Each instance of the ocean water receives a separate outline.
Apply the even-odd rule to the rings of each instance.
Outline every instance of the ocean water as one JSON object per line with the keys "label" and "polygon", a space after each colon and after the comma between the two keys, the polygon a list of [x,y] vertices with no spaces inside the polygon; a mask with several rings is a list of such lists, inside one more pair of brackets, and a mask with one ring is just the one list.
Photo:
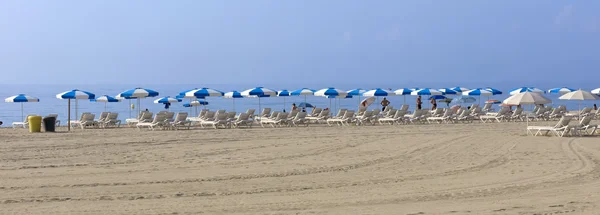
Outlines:
{"label": "ocean water", "polygon": [[[137,87],[143,87],[158,91],[160,95],[154,98],[148,98],[140,100],[142,110],[146,108],[153,112],[164,110],[164,105],[152,103],[156,98],[167,96],[176,96],[179,92],[194,88],[207,87],[227,92],[233,90],[242,91],[254,87],[253,85],[215,85],[205,86],[165,84],[161,85],[90,85],[63,84],[59,85],[0,85],[0,98],[5,98],[22,93],[39,98],[41,102],[33,103],[24,103],[24,115],[35,114],[44,116],[51,113],[59,113],[59,120],[66,122],[67,118],[67,100],[56,99],[56,94],[73,89],[78,89],[93,92],[96,96],[107,95],[114,96],[123,91]],[[258,98],[229,99],[220,97],[207,97],[209,104],[206,108],[211,110],[224,109],[228,111],[243,112],[250,108],[258,109]],[[356,109],[359,103],[359,97],[344,99],[329,99],[321,97],[307,96],[306,101],[318,107],[330,107],[330,101],[334,111],[340,108]],[[289,97],[281,97],[261,98],[261,108],[268,107],[280,111],[284,109],[289,110],[293,102],[297,104],[305,101],[304,96],[293,96]],[[0,119],[5,127],[16,121],[21,121],[21,103],[4,103],[0,104]],[[107,104],[107,111],[119,113],[119,119],[124,119],[137,116],[137,100],[123,100],[123,102]],[[97,114],[105,110],[105,103],[98,103],[80,99],[77,104],[79,114],[83,112],[91,112]],[[405,102],[410,105],[411,109],[415,108],[415,96],[392,96],[387,98],[393,106],[398,107]],[[553,100],[553,105],[567,105],[569,110],[578,110],[580,106],[578,101],[570,101],[558,100],[559,95],[551,94],[544,95]],[[330,85],[343,90],[348,90],[356,88],[371,89],[376,87],[387,88],[394,90],[401,87],[387,86]],[[195,108],[188,108],[181,106],[190,100],[185,99],[184,102],[172,104],[168,111],[179,112],[190,112],[195,115]],[[290,91],[304,87],[308,87],[317,90],[331,86],[299,86],[295,87],[272,85],[266,85],[266,87],[276,90],[286,89]],[[489,99],[495,99],[502,100],[508,97],[508,91],[519,86],[505,86],[493,87],[500,90],[505,94],[490,97]],[[595,103],[600,104],[600,101],[583,101],[580,107],[591,106]],[[71,119],[79,118],[75,115],[75,103],[72,99],[72,106]],[[445,84],[435,88],[461,86],[455,84]],[[130,101],[136,105],[136,110],[131,110]],[[380,108],[378,101],[370,108]],[[596,86],[587,86],[586,90],[592,90]],[[428,107],[428,102],[424,100],[424,107]],[[485,101],[489,97],[482,97],[481,101]],[[438,107],[445,107],[445,104],[438,104]],[[407,88],[420,87],[418,86],[408,86]],[[539,87],[544,90],[548,89]],[[550,88],[555,86],[547,86]]]}

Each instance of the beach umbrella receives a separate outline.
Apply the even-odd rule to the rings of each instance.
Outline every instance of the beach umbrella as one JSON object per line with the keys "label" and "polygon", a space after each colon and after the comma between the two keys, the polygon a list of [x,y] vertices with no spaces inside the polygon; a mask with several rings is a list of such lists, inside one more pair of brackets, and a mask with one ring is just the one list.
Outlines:
{"label": "beach umbrella", "polygon": [[443,93],[437,90],[428,88],[423,88],[425,89],[419,89],[412,92],[411,91],[411,95],[443,95]]}
{"label": "beach umbrella", "polygon": [[209,88],[197,88],[195,89],[194,89],[182,92],[184,96],[184,98],[196,98],[215,97],[219,97],[224,95],[224,93],[218,90],[213,89]]}
{"label": "beach umbrella", "polygon": [[74,99],[76,103],[76,117],[78,114],[78,102],[76,102],[80,99],[87,99],[85,100],[93,99],[95,98],[95,94],[88,92],[75,89],[73,90],[64,92],[56,95],[57,99],[67,99],[68,101],[68,119],[67,123],[68,127],[68,131],[70,131],[71,124],[70,121],[70,109],[71,100]]}
{"label": "beach umbrella", "polygon": [[484,103],[489,104],[487,103],[495,104],[499,104],[502,102],[498,100],[488,100]]}
{"label": "beach umbrella", "polygon": [[455,91],[450,88],[444,88],[437,90],[439,91],[446,95],[455,95],[460,94],[459,92]]}
{"label": "beach umbrella", "polygon": [[[513,95],[506,99],[502,102],[504,105],[535,105],[546,104],[551,103],[551,100],[545,97],[541,94],[540,93],[528,92],[521,92],[523,93],[518,93]],[[527,116],[527,125],[528,127],[529,116]]]}
{"label": "beach umbrella", "polygon": [[243,98],[243,97],[240,92],[236,91],[232,91],[225,93],[223,97],[226,98],[231,98],[233,102],[233,111],[235,111],[235,99],[238,98]]}
{"label": "beach umbrella", "polygon": [[195,107],[195,113],[197,116],[198,112],[197,107],[200,106],[205,106],[209,104],[206,100],[194,100],[183,104],[183,107],[188,107],[190,108]]}
{"label": "beach umbrella", "polygon": [[117,98],[133,99],[137,99],[138,114],[138,116],[141,111],[140,99],[150,97],[155,97],[159,95],[160,94],[156,91],[150,89],[138,88],[133,88],[135,89],[128,90],[121,93],[117,95]]}
{"label": "beach umbrella", "polygon": [[24,114],[23,107],[23,103],[30,102],[39,102],[39,99],[34,97],[28,96],[24,94],[17,94],[19,95],[12,96],[5,99],[5,102],[10,103],[20,103],[21,105],[21,114],[22,118],[21,121],[24,121]]}
{"label": "beach umbrella", "polygon": [[107,111],[107,105],[108,103],[119,102],[122,100],[120,99],[106,95],[105,95],[89,100],[92,102],[100,102],[105,103],[105,106],[104,111]]}
{"label": "beach umbrella", "polygon": [[592,90],[591,93],[593,94],[600,95],[600,88],[599,88]]}
{"label": "beach umbrella", "polygon": [[493,92],[480,88],[471,90],[467,91],[461,93],[464,95],[473,96],[479,96],[480,105],[481,103],[481,96],[487,96],[489,100],[489,96],[495,95],[493,93]]}
{"label": "beach umbrella", "polygon": [[458,93],[463,93],[461,92],[469,91],[470,89],[462,87],[452,87],[454,88],[449,88],[452,90]]}
{"label": "beach umbrella", "polygon": [[[410,95],[415,89],[403,88],[396,90],[393,92],[397,95],[401,95],[405,98],[403,98],[404,102],[405,105],[406,103],[406,95]],[[416,89],[418,89],[417,87]]]}
{"label": "beach umbrella", "polygon": [[492,92],[493,95],[499,95],[503,94],[503,92],[499,90],[494,88],[487,87],[482,89]]}
{"label": "beach umbrella", "polygon": [[360,104],[359,107],[365,107],[365,108],[369,106],[373,103],[375,102],[375,97],[370,97],[363,99]]}
{"label": "beach umbrella", "polygon": [[458,103],[462,104],[469,103],[473,103],[477,100],[474,97],[463,95],[457,97],[452,100],[452,103]]}
{"label": "beach umbrella", "polygon": [[314,108],[314,106],[312,104],[303,102],[299,104],[298,107],[303,108]]}
{"label": "beach umbrella", "polygon": [[283,97],[284,101],[283,106],[284,106],[283,110],[285,113],[286,101],[286,97],[292,96],[291,95],[291,93],[287,90],[283,89],[285,90],[278,91],[277,94],[278,97]]}
{"label": "beach umbrella", "polygon": [[432,98],[436,100],[442,100],[447,98],[446,96],[440,95],[435,95],[431,96],[427,99],[432,99]]}
{"label": "beach umbrella", "polygon": [[169,109],[170,105],[173,103],[181,102],[182,100],[183,99],[174,98],[167,96],[168,97],[164,97],[154,100],[154,103],[159,104],[163,104],[165,105],[165,109]]}
{"label": "beach umbrella", "polygon": [[367,91],[361,88],[357,88],[355,89],[354,89],[347,91],[348,95],[354,96],[358,96],[357,102],[358,101],[359,103],[359,107],[360,105],[361,100],[360,99],[362,94],[366,92]]}
{"label": "beach umbrella", "polygon": [[315,90],[313,89],[306,88],[302,88],[291,92],[291,95],[294,96],[304,96],[304,101],[306,104],[307,96],[310,95],[314,95]]}
{"label": "beach umbrella", "polygon": [[544,93],[546,92],[542,90],[537,88],[531,87],[519,87],[521,88],[516,88],[510,91],[509,95],[515,95],[519,93],[527,92],[540,93]]}
{"label": "beach umbrella", "polygon": [[576,91],[576,90],[571,88],[565,87],[561,87],[559,88],[554,88],[547,91],[547,93],[549,93],[563,95],[570,92]]}
{"label": "beach umbrella", "polygon": [[[317,96],[325,96],[323,97],[334,96],[332,97],[342,96],[344,97],[348,95],[348,93],[339,89],[334,88],[330,87],[331,88],[326,88],[316,91],[315,94]],[[330,106],[329,106],[331,109],[331,97],[330,100]]]}
{"label": "beach umbrella", "polygon": [[261,109],[261,103],[260,98],[263,97],[277,96],[277,91],[270,89],[262,87],[255,87],[257,88],[252,88],[242,92],[240,94],[245,97],[258,97],[259,104],[258,105],[258,110],[260,113]]}
{"label": "beach umbrella", "polygon": [[378,98],[378,97],[382,96],[386,97],[387,96],[392,96],[396,94],[393,91],[389,90],[382,89],[380,88],[375,88],[377,89],[370,90],[363,93],[363,96],[367,97],[370,96],[375,96],[377,100]]}
{"label": "beach umbrella", "polygon": [[579,101],[579,110],[581,113],[581,102],[585,100],[596,100],[600,99],[600,97],[589,92],[581,90],[575,90],[577,91],[570,92],[563,95],[559,97],[559,99],[564,100],[575,100]]}

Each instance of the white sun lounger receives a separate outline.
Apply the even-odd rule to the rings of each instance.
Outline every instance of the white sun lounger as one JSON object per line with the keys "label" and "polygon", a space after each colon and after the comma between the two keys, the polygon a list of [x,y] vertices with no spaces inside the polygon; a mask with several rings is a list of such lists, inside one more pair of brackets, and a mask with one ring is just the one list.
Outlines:
{"label": "white sun lounger", "polygon": [[569,132],[571,128],[569,125],[570,122],[573,117],[569,116],[563,116],[558,122],[555,126],[528,126],[527,129],[528,134],[532,134],[534,136],[543,135],[547,135],[551,132],[555,134],[557,136],[563,137],[564,136]]}

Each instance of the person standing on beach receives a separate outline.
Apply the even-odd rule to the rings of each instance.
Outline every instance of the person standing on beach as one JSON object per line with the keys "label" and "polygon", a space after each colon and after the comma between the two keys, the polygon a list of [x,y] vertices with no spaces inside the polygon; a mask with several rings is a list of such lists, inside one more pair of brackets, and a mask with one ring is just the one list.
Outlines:
{"label": "person standing on beach", "polygon": [[389,100],[388,100],[384,97],[382,101],[381,102],[382,107],[382,111],[384,111],[386,107],[390,104]]}
{"label": "person standing on beach", "polygon": [[430,102],[432,106],[432,110],[436,110],[437,106],[437,104],[436,100],[432,97],[431,99],[430,97]]}
{"label": "person standing on beach", "polygon": [[422,106],[422,103],[421,96],[419,95],[416,100],[417,108],[417,110],[421,110]]}

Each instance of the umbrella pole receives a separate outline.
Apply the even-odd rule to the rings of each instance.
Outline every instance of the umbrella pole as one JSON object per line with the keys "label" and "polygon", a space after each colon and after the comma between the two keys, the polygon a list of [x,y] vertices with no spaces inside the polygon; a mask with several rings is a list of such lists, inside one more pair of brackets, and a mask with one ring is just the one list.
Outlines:
{"label": "umbrella pole", "polygon": [[232,98],[233,104],[233,111],[235,111],[235,98]]}
{"label": "umbrella pole", "polygon": [[260,96],[258,96],[259,103],[258,101],[259,109],[258,107],[259,111],[258,109],[259,113],[261,113],[261,116],[260,115],[262,121],[262,112],[265,112],[263,111],[261,112],[261,106]]}
{"label": "umbrella pole", "polygon": [[79,99],[75,98],[75,102],[76,110],[75,115],[77,118],[78,114],[78,100]]}
{"label": "umbrella pole", "polygon": [[132,118],[131,111],[132,110],[131,105],[131,100],[129,99],[127,99],[129,103],[129,108],[128,106],[129,112],[129,118]]}
{"label": "umbrella pole", "polygon": [[141,112],[140,102],[140,98],[137,98],[138,108],[138,117]]}
{"label": "umbrella pole", "polygon": [[[190,106],[189,115],[192,115],[192,98],[189,99]],[[195,106],[196,111],[197,113],[197,106]]]}
{"label": "umbrella pole", "polygon": [[21,102],[21,114],[22,120],[21,120],[23,123],[24,119],[24,115],[23,111],[24,113],[23,108],[23,102]]}
{"label": "umbrella pole", "polygon": [[107,103],[109,102],[105,102],[105,106],[104,110],[106,113],[107,109]]}
{"label": "umbrella pole", "polygon": [[403,95],[404,103],[405,105],[406,103],[406,95]]}
{"label": "umbrella pole", "polygon": [[67,123],[68,127],[68,131],[70,131],[71,125],[70,116],[71,116],[70,112],[71,114],[71,105],[70,100],[72,99],[68,99],[68,119]]}
{"label": "umbrella pole", "polygon": [[283,112],[285,112],[286,103],[286,99],[284,96],[283,100],[284,100],[283,104],[284,108],[283,106]]}
{"label": "umbrella pole", "polygon": [[307,101],[307,95],[304,95],[304,99],[305,105],[306,107]]}

